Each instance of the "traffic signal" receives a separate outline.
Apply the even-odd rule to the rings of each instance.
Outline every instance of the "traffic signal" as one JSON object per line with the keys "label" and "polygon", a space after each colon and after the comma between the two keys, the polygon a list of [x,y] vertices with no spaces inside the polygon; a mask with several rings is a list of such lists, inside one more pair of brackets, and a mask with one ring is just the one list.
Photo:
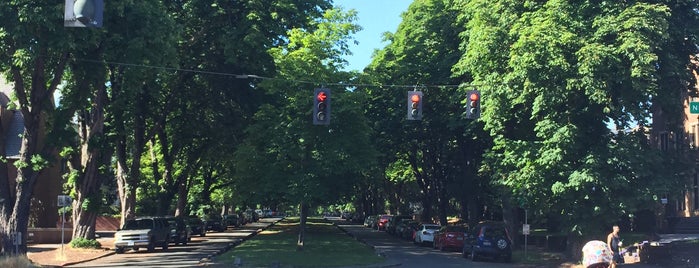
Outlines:
{"label": "traffic signal", "polygon": [[313,122],[314,125],[329,125],[330,119],[330,108],[331,97],[330,90],[325,88],[318,88],[314,90]]}
{"label": "traffic signal", "polygon": [[466,119],[476,119],[480,117],[481,108],[480,103],[480,92],[477,90],[467,91]]}
{"label": "traffic signal", "polygon": [[423,93],[420,91],[408,91],[407,106],[407,120],[422,120],[422,111]]}
{"label": "traffic signal", "polygon": [[104,4],[103,0],[65,0],[64,21],[64,26],[69,27],[102,27],[103,15]]}

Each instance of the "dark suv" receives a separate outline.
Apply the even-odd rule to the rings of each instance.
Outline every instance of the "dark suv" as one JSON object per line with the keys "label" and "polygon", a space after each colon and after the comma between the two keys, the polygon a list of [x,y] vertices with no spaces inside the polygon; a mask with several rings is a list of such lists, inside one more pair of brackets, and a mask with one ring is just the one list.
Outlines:
{"label": "dark suv", "polygon": [[204,222],[199,218],[195,216],[190,216],[185,219],[185,221],[187,225],[190,229],[191,231],[190,235],[198,235],[202,237],[206,236],[206,223]]}
{"label": "dark suv", "polygon": [[180,245],[178,244],[186,245],[190,239],[191,234],[191,229],[186,223],[184,219],[180,217],[167,217],[166,219],[170,225],[171,230],[171,234],[170,241],[175,243],[175,245]]}
{"label": "dark suv", "polygon": [[210,215],[206,221],[206,231],[211,231],[222,232],[226,231],[227,227],[223,224],[223,220],[221,216],[217,215]]}
{"label": "dark suv", "polygon": [[510,262],[512,257],[512,240],[507,230],[505,222],[481,222],[472,229],[471,230],[466,238],[462,252],[463,256],[466,257],[470,256],[472,261],[476,261],[482,256],[487,256],[495,259],[499,258],[507,262]]}

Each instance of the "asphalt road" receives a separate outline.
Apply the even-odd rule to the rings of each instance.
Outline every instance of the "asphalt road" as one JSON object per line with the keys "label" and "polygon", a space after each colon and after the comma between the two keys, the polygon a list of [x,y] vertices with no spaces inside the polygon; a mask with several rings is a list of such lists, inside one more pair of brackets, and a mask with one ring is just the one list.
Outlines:
{"label": "asphalt road", "polygon": [[431,245],[416,245],[409,241],[390,235],[383,231],[379,231],[368,228],[361,225],[347,224],[340,222],[337,224],[357,239],[373,246],[378,253],[384,255],[387,259],[384,266],[392,266],[404,268],[445,267],[516,267],[516,265],[505,263],[500,263],[491,261],[473,262],[468,259],[462,257],[461,252],[451,251],[451,252],[432,249]]}
{"label": "asphalt road", "polygon": [[179,267],[192,267],[200,265],[201,260],[217,253],[234,243],[238,243],[244,238],[269,226],[270,224],[279,220],[278,218],[263,218],[258,222],[245,225],[238,228],[230,228],[225,232],[208,232],[205,237],[194,236],[187,246],[175,246],[171,243],[168,250],[164,251],[159,247],[152,253],[148,253],[144,250],[136,251],[131,250],[127,251],[123,254],[114,254],[92,261],[69,266],[72,267]]}

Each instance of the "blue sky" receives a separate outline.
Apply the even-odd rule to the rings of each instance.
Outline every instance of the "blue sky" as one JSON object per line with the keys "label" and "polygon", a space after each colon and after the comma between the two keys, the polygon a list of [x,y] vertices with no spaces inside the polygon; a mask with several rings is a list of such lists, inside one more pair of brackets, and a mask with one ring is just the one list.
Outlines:
{"label": "blue sky", "polygon": [[358,13],[358,23],[363,29],[354,36],[359,43],[358,45],[349,45],[353,55],[347,57],[349,64],[346,70],[356,70],[360,71],[370,63],[373,50],[382,48],[388,44],[381,42],[383,32],[395,32],[401,20],[400,15],[407,10],[412,0],[334,0],[334,5],[343,7],[346,10],[355,9]]}

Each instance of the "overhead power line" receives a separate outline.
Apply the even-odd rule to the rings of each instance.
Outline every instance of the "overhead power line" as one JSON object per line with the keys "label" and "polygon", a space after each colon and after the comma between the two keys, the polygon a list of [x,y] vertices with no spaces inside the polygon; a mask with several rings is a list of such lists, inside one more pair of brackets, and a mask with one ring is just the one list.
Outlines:
{"label": "overhead power line", "polygon": [[209,71],[205,70],[189,69],[174,67],[157,66],[151,65],[118,62],[108,61],[104,61],[75,58],[76,61],[110,65],[155,69],[168,71],[185,72],[212,75],[226,76],[238,79],[248,79],[271,80],[284,81],[304,84],[328,86],[361,87],[374,87],[397,88],[406,88],[410,89],[421,88],[448,88],[471,87],[483,86],[484,84],[469,83],[455,84],[429,85],[422,84],[418,85],[384,84],[354,83],[333,82],[333,83],[283,78],[268,77],[251,74],[238,74],[223,72]]}

